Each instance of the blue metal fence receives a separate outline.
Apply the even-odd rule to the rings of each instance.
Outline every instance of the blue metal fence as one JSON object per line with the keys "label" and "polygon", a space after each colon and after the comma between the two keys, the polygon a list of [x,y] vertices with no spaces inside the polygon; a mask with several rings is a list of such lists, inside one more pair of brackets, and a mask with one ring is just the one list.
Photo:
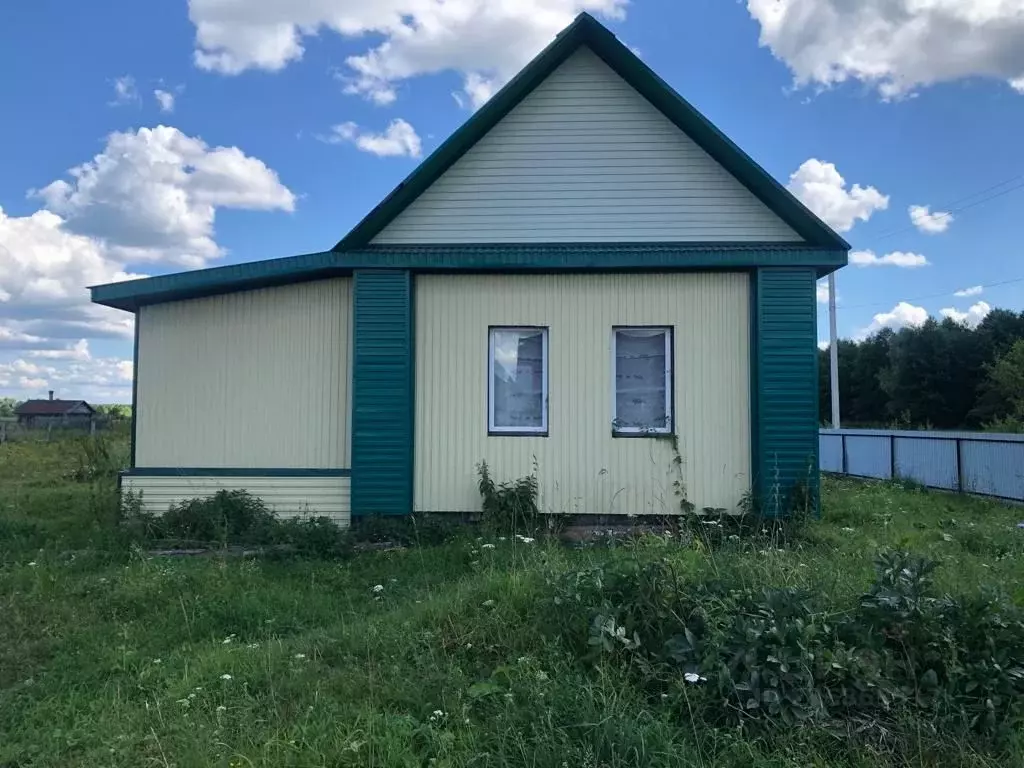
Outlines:
{"label": "blue metal fence", "polygon": [[970,493],[1017,501],[1024,501],[1024,435],[962,432],[908,431],[897,430],[823,429],[819,432],[820,470],[859,477],[882,479],[907,478],[930,487]]}

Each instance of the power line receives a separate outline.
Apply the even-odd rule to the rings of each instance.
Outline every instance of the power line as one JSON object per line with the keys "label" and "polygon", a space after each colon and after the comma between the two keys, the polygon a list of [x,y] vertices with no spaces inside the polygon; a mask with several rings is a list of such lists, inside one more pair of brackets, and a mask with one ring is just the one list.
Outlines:
{"label": "power line", "polygon": [[[922,301],[927,299],[944,297],[954,295],[956,291],[941,292],[902,300],[906,302]],[[983,284],[979,287],[985,289],[1024,281],[1024,276],[1016,278],[985,284]],[[892,302],[875,302],[848,306],[844,305],[840,308],[847,310],[883,306],[887,306]]]}
{"label": "power line", "polygon": [[[1024,187],[1024,182],[1005,189],[999,189],[1024,178],[1023,173],[1002,182],[956,200],[949,204],[936,207],[943,208],[947,207],[951,209],[933,217],[938,220],[953,216],[953,214],[960,213]],[[885,233],[872,239],[874,241],[882,240],[900,233],[916,228],[914,223],[907,225]],[[986,194],[995,190],[1001,190],[970,203],[955,207],[959,204]]]}

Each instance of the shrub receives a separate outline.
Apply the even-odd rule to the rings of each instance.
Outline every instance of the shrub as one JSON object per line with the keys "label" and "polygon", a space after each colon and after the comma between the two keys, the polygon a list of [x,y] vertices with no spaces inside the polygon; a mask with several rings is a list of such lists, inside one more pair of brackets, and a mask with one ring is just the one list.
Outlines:
{"label": "shrub", "polygon": [[210,497],[187,500],[172,506],[160,519],[160,527],[163,537],[189,541],[246,544],[262,544],[272,542],[274,530],[279,522],[260,499],[240,490],[220,490]]}
{"label": "shrub", "polygon": [[477,465],[478,481],[478,488],[482,498],[482,510],[484,524],[496,530],[512,533],[520,532],[533,533],[538,530],[540,521],[540,510],[538,504],[539,484],[535,473],[509,482],[497,483],[492,476],[487,461],[482,461]]}

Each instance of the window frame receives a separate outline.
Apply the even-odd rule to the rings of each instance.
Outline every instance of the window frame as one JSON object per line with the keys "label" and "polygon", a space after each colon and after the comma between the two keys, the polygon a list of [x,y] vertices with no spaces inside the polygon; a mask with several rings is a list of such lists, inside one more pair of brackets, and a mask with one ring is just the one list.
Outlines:
{"label": "window frame", "polygon": [[[675,329],[673,325],[613,325],[611,335],[611,410],[612,436],[618,438],[655,438],[675,434],[675,391],[674,386],[675,368],[674,351]],[[617,337],[619,332],[632,330],[659,331],[665,332],[665,353],[666,361],[665,380],[666,394],[665,398],[666,426],[655,428],[623,427],[616,425],[618,419],[617,408]]]}
{"label": "window frame", "polygon": [[[548,437],[550,421],[549,404],[549,381],[550,377],[549,358],[549,327],[536,325],[488,325],[487,394],[487,436],[504,437]],[[542,340],[542,403],[541,426],[534,428],[510,427],[500,427],[495,424],[494,371],[495,332],[540,332]]]}

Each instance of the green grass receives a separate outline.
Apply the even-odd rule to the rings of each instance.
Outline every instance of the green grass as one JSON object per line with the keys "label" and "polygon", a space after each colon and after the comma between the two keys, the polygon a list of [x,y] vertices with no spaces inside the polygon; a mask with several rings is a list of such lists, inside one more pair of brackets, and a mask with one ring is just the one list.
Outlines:
{"label": "green grass", "polygon": [[1024,741],[991,752],[953,734],[920,735],[921,723],[909,723],[906,745],[890,751],[818,728],[797,729],[771,738],[697,725],[679,699],[650,696],[622,664],[581,662],[563,638],[587,633],[550,605],[550,574],[657,553],[687,579],[726,573],[744,585],[803,586],[840,601],[855,598],[871,584],[876,552],[896,546],[939,559],[938,587],[953,594],[973,594],[986,585],[1000,587],[1018,604],[1024,602],[1024,532],[1015,528],[1024,511],[973,498],[833,479],[824,483],[823,520],[810,523],[797,542],[779,550],[760,539],[728,541],[720,548],[650,538],[636,545],[571,550],[554,543],[476,536],[439,547],[364,553],[342,562],[241,560],[236,558],[153,559],[115,535],[109,482],[77,483],[61,478],[77,466],[73,447],[61,443],[0,445],[0,766],[604,766],[872,766],[880,764],[988,766],[1024,763]]}

